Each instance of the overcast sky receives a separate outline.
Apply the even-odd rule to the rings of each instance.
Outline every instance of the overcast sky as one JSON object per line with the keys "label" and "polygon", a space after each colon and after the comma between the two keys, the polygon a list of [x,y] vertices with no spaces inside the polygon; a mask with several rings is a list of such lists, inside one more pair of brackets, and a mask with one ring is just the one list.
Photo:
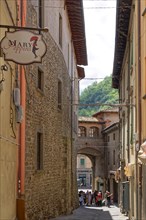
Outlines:
{"label": "overcast sky", "polygon": [[[116,8],[116,0],[83,0],[84,4],[84,14],[86,33],[86,40],[88,60],[88,65],[89,66],[85,67],[85,72],[86,78],[103,78],[108,75],[112,74],[113,64],[114,51],[115,37],[115,30]],[[80,83],[80,90],[83,91],[83,89],[94,82],[93,80],[87,80],[83,79]],[[100,80],[101,79],[96,80],[99,82]]]}

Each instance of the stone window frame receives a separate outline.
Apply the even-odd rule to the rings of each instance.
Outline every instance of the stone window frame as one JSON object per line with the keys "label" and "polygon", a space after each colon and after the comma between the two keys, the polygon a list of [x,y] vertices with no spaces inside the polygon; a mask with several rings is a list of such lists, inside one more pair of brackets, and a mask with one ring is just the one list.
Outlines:
{"label": "stone window frame", "polygon": [[[43,141],[44,137],[43,130],[41,128],[37,128],[39,129],[36,129],[36,170],[38,171],[42,171],[44,168],[44,162],[43,164],[44,160],[44,139]],[[38,148],[38,134],[40,139],[39,141],[40,143],[39,150]],[[38,149],[39,151],[39,162],[38,159]]]}

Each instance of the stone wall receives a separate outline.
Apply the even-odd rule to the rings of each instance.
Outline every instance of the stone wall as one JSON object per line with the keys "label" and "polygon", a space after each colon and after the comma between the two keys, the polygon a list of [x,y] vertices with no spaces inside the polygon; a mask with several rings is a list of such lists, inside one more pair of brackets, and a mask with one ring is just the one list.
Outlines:
{"label": "stone wall", "polygon": [[[75,152],[72,148],[71,133],[71,116],[69,112],[70,110],[70,95],[71,82],[65,62],[62,53],[49,33],[43,33],[45,41],[47,45],[47,52],[41,65],[37,64],[31,65],[26,68],[27,95],[26,106],[26,142],[25,185],[25,204],[26,218],[27,220],[42,219],[46,219],[71,212],[74,207],[77,207],[77,198],[72,202],[72,193],[75,192],[76,186],[70,184],[75,181],[74,176],[71,171],[76,164],[72,164],[72,152]],[[43,134],[43,170],[36,170],[36,158],[37,154],[36,149],[36,136],[38,131]],[[35,11],[31,6],[29,2],[28,21],[28,25],[35,25],[36,21],[36,15]],[[38,67],[43,71],[44,75],[43,86],[43,90],[37,89],[37,79]],[[58,109],[58,80],[60,80],[62,84],[62,109]]]}

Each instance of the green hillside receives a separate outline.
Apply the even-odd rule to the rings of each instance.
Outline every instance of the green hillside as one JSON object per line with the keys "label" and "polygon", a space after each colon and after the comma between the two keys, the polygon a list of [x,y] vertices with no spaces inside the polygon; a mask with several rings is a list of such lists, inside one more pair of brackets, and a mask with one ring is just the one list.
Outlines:
{"label": "green hillside", "polygon": [[[81,93],[80,98],[80,104],[94,104],[98,102],[103,103],[109,103],[114,104],[118,103],[119,96],[118,95],[118,90],[112,88],[112,78],[111,76],[107,76],[100,82],[99,83],[95,82],[91,85],[89,86]],[[80,106],[79,109],[79,115],[82,116],[90,116],[96,112],[102,110],[109,109],[110,107],[101,105],[103,106]]]}

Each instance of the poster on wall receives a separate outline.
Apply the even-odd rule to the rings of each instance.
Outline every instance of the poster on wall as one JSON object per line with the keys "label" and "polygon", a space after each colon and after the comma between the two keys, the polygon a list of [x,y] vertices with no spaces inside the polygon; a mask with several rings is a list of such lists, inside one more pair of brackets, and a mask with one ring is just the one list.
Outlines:
{"label": "poster on wall", "polygon": [[45,43],[41,34],[36,34],[32,32],[28,31],[20,30],[19,31],[9,32],[5,32],[5,36],[1,41],[1,47],[3,51],[4,55],[4,59],[7,61],[12,61],[18,64],[25,65],[31,64],[34,63],[41,63],[43,57],[46,53],[47,48]]}

